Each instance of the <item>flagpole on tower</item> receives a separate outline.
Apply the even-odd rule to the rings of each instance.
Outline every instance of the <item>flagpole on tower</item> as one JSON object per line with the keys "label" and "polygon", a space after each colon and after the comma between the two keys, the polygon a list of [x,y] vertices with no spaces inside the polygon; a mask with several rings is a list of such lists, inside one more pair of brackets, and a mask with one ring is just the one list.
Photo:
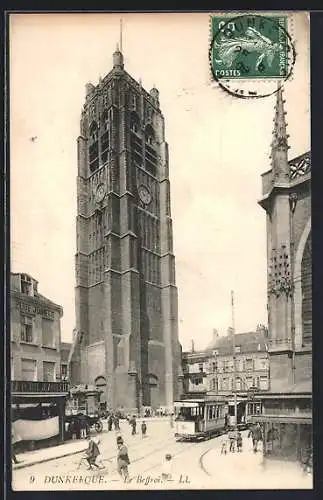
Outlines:
{"label": "flagpole on tower", "polygon": [[232,335],[233,357],[233,381],[234,403],[234,416],[235,426],[237,426],[237,399],[236,378],[236,355],[235,334],[235,320],[234,299],[234,292],[232,289],[231,294],[231,299],[232,321]]}
{"label": "flagpole on tower", "polygon": [[121,17],[120,22],[120,41],[119,39],[120,52],[123,53],[123,44],[122,46],[123,38],[123,21]]}

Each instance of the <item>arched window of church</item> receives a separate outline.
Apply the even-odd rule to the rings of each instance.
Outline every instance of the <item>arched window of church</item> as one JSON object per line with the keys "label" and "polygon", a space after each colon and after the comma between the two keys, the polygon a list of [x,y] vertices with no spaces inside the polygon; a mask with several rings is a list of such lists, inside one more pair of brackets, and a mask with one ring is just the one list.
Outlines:
{"label": "arched window of church", "polygon": [[146,129],[145,130],[145,140],[147,145],[153,146],[155,141],[155,133],[153,128],[151,125],[147,125]]}
{"label": "arched window of church", "polygon": [[99,167],[99,161],[98,154],[99,156],[98,143],[98,127],[96,123],[97,122],[92,122],[90,129],[89,138],[89,161],[90,171],[93,172]]}
{"label": "arched window of church", "polygon": [[101,145],[101,163],[104,164],[108,159],[109,144],[110,140],[109,139],[109,135],[110,123],[108,113],[106,110],[103,114],[102,121]]}
{"label": "arched window of church", "polygon": [[151,125],[147,125],[145,129],[145,141],[146,145],[145,152],[145,164],[146,170],[150,172],[151,174],[156,175],[158,158],[157,160],[157,154],[155,150],[155,133],[153,128]]}
{"label": "arched window of church", "polygon": [[130,117],[130,125],[131,131],[136,133],[137,135],[140,131],[140,119],[137,113],[133,111],[132,110]]}
{"label": "arched window of church", "polygon": [[312,250],[311,233],[310,233],[307,240],[304,250],[301,267],[301,275],[302,297],[302,306],[303,340],[304,345],[310,344],[312,341]]}
{"label": "arched window of church", "polygon": [[140,119],[137,113],[131,112],[130,118],[131,140],[131,151],[132,161],[135,166],[142,167],[143,161],[143,150],[142,139],[140,135]]}

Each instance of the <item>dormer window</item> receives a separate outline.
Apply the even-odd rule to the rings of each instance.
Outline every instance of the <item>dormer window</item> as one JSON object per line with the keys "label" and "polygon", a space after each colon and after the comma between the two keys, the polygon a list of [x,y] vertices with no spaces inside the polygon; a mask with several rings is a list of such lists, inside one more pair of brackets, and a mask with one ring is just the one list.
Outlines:
{"label": "dormer window", "polygon": [[21,292],[26,295],[33,296],[33,284],[32,280],[29,276],[25,275],[21,275]]}

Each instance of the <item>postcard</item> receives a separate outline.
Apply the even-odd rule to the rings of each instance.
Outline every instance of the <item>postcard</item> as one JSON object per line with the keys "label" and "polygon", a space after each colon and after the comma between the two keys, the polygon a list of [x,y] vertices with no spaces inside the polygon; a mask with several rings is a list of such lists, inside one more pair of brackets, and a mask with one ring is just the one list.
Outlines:
{"label": "postcard", "polygon": [[286,489],[313,488],[312,439],[312,300],[310,98],[310,20],[308,12],[217,11],[186,13],[10,13],[9,18],[11,261],[10,315],[12,487],[13,491],[116,490]]}

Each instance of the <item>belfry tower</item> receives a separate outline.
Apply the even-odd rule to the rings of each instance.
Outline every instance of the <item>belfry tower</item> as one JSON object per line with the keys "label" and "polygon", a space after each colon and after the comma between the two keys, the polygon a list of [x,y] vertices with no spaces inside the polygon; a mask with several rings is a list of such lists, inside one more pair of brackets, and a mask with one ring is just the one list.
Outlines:
{"label": "belfry tower", "polygon": [[168,146],[165,140],[164,119],[159,106],[159,91],[154,87],[149,93],[125,71],[122,52],[117,48],[113,55],[113,69],[96,85],[86,84],[86,100],[82,111],[80,136],[78,140],[76,287],[76,333],[72,350],[72,359],[78,364],[72,382],[98,385],[103,393],[101,399],[111,408],[137,409],[143,406],[170,406],[182,392],[181,349],[178,339],[178,312],[173,243],[168,162]]}

